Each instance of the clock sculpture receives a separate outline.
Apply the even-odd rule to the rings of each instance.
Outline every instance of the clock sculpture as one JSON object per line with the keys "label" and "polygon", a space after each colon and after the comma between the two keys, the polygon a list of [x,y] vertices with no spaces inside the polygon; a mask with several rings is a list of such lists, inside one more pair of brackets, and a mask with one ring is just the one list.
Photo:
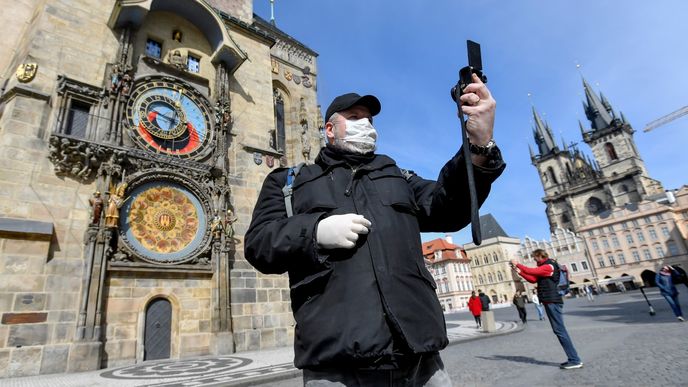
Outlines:
{"label": "clock sculpture", "polygon": [[161,78],[149,80],[139,85],[133,90],[127,106],[127,118],[131,129],[130,134],[133,140],[141,147],[152,151],[182,158],[200,159],[206,155],[212,138],[209,110],[204,98],[192,87],[180,82]]}

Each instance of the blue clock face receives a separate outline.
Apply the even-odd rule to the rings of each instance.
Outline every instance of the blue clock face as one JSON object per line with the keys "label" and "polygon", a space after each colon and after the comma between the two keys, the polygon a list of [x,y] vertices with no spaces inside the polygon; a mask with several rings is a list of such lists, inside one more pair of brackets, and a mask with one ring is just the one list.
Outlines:
{"label": "blue clock face", "polygon": [[143,147],[156,152],[187,158],[197,156],[202,153],[210,141],[211,133],[208,109],[204,99],[198,92],[190,87],[179,83],[159,80],[147,82],[138,86],[132,93],[127,108],[127,115],[130,125],[132,138]]}

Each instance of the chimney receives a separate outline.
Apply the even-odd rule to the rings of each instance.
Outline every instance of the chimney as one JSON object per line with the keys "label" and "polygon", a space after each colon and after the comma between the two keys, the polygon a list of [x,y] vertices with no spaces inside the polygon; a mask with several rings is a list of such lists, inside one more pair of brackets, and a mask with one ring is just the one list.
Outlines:
{"label": "chimney", "polygon": [[453,244],[453,239],[451,235],[450,234],[446,234],[445,237],[445,239],[448,243]]}

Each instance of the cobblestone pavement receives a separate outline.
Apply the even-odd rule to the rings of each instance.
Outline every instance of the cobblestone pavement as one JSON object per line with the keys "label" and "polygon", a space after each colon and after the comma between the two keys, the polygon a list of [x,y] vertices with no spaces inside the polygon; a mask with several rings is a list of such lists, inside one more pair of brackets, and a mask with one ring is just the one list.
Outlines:
{"label": "cobblestone pavement", "polygon": [[[567,359],[547,321],[538,321],[533,306],[528,304],[528,323],[525,329],[517,334],[451,345],[440,353],[455,386],[688,386],[688,322],[682,323],[677,321],[666,302],[655,289],[647,292],[657,314],[650,317],[647,305],[639,291],[599,296],[592,303],[582,298],[565,301],[565,322],[574,343],[585,365],[581,370],[559,370],[559,364]],[[299,377],[277,382],[259,384],[263,387],[290,387],[303,386]],[[516,320],[518,315],[514,307],[494,311],[498,320]],[[681,286],[680,299],[684,313],[688,314],[688,291]],[[448,324],[455,318],[465,318],[464,314],[447,316]]]}
{"label": "cobblestone pavement", "polygon": [[[261,351],[243,352],[225,356],[211,356],[177,360],[152,361],[128,366],[82,373],[45,375],[10,379],[0,379],[0,387],[22,387],[101,386],[105,387],[154,386],[163,387],[206,386],[252,386],[284,379],[296,385],[302,385],[300,371],[293,367],[293,349],[289,347]],[[476,329],[472,318],[465,320],[468,316],[454,317],[447,324],[447,331],[450,341],[454,343],[463,342],[516,332],[522,329],[514,321],[496,321],[497,332],[491,333],[484,333]]]}

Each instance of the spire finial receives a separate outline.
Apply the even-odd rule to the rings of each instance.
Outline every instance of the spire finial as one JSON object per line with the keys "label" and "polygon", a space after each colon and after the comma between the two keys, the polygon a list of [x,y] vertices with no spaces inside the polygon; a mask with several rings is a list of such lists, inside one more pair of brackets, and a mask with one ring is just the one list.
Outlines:
{"label": "spire finial", "polygon": [[274,10],[274,0],[270,0],[271,13],[271,17],[270,22],[273,26],[277,24],[275,23]]}

